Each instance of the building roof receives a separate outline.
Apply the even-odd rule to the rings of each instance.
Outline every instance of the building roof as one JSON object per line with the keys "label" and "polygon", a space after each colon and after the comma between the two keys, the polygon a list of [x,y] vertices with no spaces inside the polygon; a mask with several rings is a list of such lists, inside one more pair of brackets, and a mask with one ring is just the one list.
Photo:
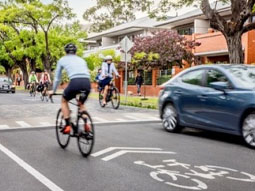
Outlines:
{"label": "building roof", "polygon": [[[167,25],[177,26],[182,25],[193,22],[194,18],[200,18],[205,17],[200,8],[197,8],[184,14],[176,17],[169,17],[167,20],[163,21],[157,21],[156,19],[148,18],[150,17],[145,17],[123,24],[117,26],[107,30],[100,33],[94,33],[90,35],[87,39],[88,40],[97,40],[101,38],[102,36],[107,37],[114,37],[114,36],[126,34],[142,30],[148,28],[154,28],[159,27],[157,28],[163,27]],[[217,3],[215,2],[211,4],[212,8],[216,7],[216,8],[219,12],[223,12],[230,11],[230,5],[229,3],[225,3],[219,2]]]}
{"label": "building roof", "polygon": [[[181,25],[181,21],[184,20],[195,18],[200,16],[204,16],[200,8],[197,8],[184,14],[176,17],[171,18],[167,20],[161,22],[156,25],[156,27],[159,27],[170,24],[180,22]],[[217,2],[217,5],[215,1],[214,3],[211,4],[212,9],[213,8],[216,7],[216,9],[220,12],[229,11],[230,9],[230,4],[228,3]]]}
{"label": "building roof", "polygon": [[100,33],[92,34],[86,39],[96,39],[103,36],[107,36],[111,37],[112,36],[121,35],[123,31],[126,35],[126,33],[139,31],[143,29],[149,28],[153,28],[154,27],[160,22],[155,19],[152,19],[148,17],[142,17],[144,18],[137,19],[133,21],[123,24],[117,26],[102,32]]}

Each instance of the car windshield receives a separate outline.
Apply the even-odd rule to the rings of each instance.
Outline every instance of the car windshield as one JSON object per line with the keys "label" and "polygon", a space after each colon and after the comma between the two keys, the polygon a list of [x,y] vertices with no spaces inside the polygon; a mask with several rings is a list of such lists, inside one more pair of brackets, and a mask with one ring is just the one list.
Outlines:
{"label": "car windshield", "polygon": [[241,87],[250,88],[255,88],[255,67],[230,67],[232,68],[228,68],[229,72],[233,75],[238,83]]}
{"label": "car windshield", "polygon": [[11,80],[7,78],[0,78],[0,82],[11,82]]}

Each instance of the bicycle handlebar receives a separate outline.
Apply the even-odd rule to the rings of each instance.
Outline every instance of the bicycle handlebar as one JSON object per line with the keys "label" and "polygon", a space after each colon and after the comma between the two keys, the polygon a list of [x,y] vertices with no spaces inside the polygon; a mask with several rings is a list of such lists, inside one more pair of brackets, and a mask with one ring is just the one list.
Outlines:
{"label": "bicycle handlebar", "polygon": [[54,102],[52,97],[56,95],[58,95],[62,96],[64,94],[62,93],[55,93],[51,95],[50,94],[49,98],[51,101],[51,103],[55,103]]}

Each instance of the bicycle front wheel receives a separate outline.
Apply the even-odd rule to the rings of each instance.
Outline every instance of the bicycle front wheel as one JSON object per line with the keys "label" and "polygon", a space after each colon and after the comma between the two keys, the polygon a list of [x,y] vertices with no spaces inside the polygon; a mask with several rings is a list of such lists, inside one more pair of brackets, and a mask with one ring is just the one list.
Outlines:
{"label": "bicycle front wheel", "polygon": [[77,123],[78,127],[78,132],[79,134],[77,138],[78,147],[80,152],[81,152],[82,156],[87,157],[90,155],[93,149],[95,138],[95,132],[93,122],[88,112],[83,112],[83,113],[79,115]]}
{"label": "bicycle front wheel", "polygon": [[65,122],[61,109],[59,109],[56,120],[56,136],[58,143],[59,144],[61,148],[65,149],[68,145],[70,140],[70,135],[68,134],[63,134],[62,131],[65,127]]}
{"label": "bicycle front wheel", "polygon": [[111,98],[112,105],[114,109],[118,109],[120,105],[120,95],[118,90],[115,86],[112,91],[112,100]]}

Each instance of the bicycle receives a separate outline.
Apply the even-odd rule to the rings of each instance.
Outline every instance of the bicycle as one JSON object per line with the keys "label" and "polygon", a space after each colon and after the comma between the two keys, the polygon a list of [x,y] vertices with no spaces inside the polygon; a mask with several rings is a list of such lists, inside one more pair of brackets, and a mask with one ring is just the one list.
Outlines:
{"label": "bicycle", "polygon": [[36,83],[34,82],[30,84],[29,89],[29,94],[31,97],[35,97],[36,95]]}
{"label": "bicycle", "polygon": [[[111,102],[112,103],[112,107],[117,110],[119,108],[120,104],[120,94],[118,88],[114,85],[114,81],[113,79],[110,83],[109,88],[107,93],[106,102],[107,103]],[[103,103],[104,94],[102,93],[104,93],[104,89],[99,89],[99,103],[101,107],[105,107],[105,105]]]}
{"label": "bicycle", "polygon": [[47,93],[48,89],[47,85],[42,85],[43,87],[42,91],[40,91],[40,95],[41,93],[40,97],[42,102],[45,100],[47,103],[49,101],[48,94]]}
{"label": "bicycle", "polygon": [[[95,134],[94,125],[92,119],[90,115],[87,111],[80,111],[79,109],[80,105],[82,102],[82,100],[86,99],[87,95],[86,92],[82,91],[78,97],[77,99],[76,97],[77,104],[70,102],[73,105],[77,106],[78,109],[75,123],[71,122],[72,130],[73,131],[69,134],[64,134],[63,132],[65,125],[65,121],[61,109],[58,111],[56,119],[56,135],[57,141],[60,147],[63,149],[67,148],[68,145],[71,137],[76,138],[77,138],[77,142],[79,150],[83,157],[88,157],[91,153],[92,152],[95,140]],[[50,99],[53,104],[53,100],[51,96]],[[53,94],[56,95],[63,95],[61,94]]]}
{"label": "bicycle", "polygon": [[[205,190],[209,189],[207,184],[205,180],[214,180],[218,178],[224,178],[228,180],[244,182],[249,183],[255,183],[255,175],[250,174],[245,172],[241,172],[237,170],[225,167],[216,166],[208,165],[197,166],[193,166],[189,164],[181,163],[174,159],[166,160],[161,161],[165,164],[155,165],[148,164],[143,161],[135,161],[134,164],[150,168],[152,170],[150,173],[151,178],[159,182],[161,182],[167,185],[183,189],[190,190]],[[172,169],[167,169],[168,166]]]}

